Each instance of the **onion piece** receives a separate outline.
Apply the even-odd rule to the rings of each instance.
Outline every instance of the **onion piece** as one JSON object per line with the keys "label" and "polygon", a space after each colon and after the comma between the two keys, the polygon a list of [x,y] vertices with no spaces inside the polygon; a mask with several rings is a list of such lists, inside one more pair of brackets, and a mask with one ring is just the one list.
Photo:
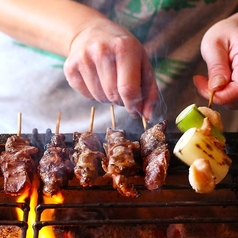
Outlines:
{"label": "onion piece", "polygon": [[[202,111],[208,114],[208,110],[203,109],[205,108],[200,107],[198,108],[195,104],[191,104],[182,111],[177,117],[175,123],[179,130],[184,133],[186,131],[191,128],[195,128],[193,127],[199,128],[202,126],[204,118],[208,117],[202,113]],[[222,125],[219,124],[219,130],[215,125],[212,125],[212,135],[216,137],[219,141],[224,142],[226,141],[225,137],[222,132],[223,131],[220,131]],[[208,115],[211,117],[212,111],[214,112],[213,114],[217,113],[217,112],[212,110],[211,108]],[[213,124],[212,121],[216,121],[211,118],[210,122]],[[218,125],[218,124],[219,123],[215,124]]]}
{"label": "onion piece", "polygon": [[219,183],[227,174],[231,165],[232,161],[229,157],[220,146],[217,142],[217,139],[213,136],[209,135],[205,135],[202,130],[195,128],[191,128],[185,132],[180,138],[176,144],[174,148],[173,153],[180,159],[190,167],[198,158],[202,158],[208,160],[214,173],[215,177],[215,184]]}
{"label": "onion piece", "polygon": [[224,129],[223,124],[222,122],[220,113],[207,107],[198,107],[198,109],[204,116],[209,118],[209,119],[213,126],[214,125],[219,131],[223,132]]}

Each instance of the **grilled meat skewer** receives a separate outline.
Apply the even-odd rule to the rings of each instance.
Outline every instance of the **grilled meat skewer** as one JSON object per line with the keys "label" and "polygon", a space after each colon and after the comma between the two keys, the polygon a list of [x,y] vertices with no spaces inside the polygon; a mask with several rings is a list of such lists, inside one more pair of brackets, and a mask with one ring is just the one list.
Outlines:
{"label": "grilled meat skewer", "polygon": [[80,184],[84,187],[91,186],[94,184],[95,180],[98,176],[101,171],[101,163],[102,159],[106,156],[101,152],[102,150],[102,145],[100,139],[96,133],[90,132],[81,133],[75,132],[73,136],[73,138],[75,145],[74,150],[75,150],[71,158],[72,161],[75,166],[74,169],[74,173],[79,180]]}
{"label": "grilled meat skewer", "polygon": [[135,174],[139,171],[139,167],[134,158],[134,151],[140,148],[139,142],[135,141],[135,142],[130,141],[125,138],[125,130],[114,130],[108,127],[106,134],[106,138],[107,143],[104,144],[104,148],[106,152],[107,158],[104,158],[102,162],[102,166],[105,172],[106,172],[106,176],[111,176],[113,181],[113,187],[118,190],[118,192],[124,196],[129,197],[138,197],[140,194],[136,190],[133,185],[128,182],[128,177]]}
{"label": "grilled meat skewer", "polygon": [[167,143],[166,142],[165,129],[166,131],[167,121],[163,121],[155,125],[151,128],[147,130],[141,135],[140,139],[141,151],[141,155],[143,162],[143,170],[145,174],[145,186],[150,190],[154,190],[161,187],[164,183],[167,175],[167,171],[169,164],[170,156]]}
{"label": "grilled meat skewer", "polygon": [[39,163],[38,170],[41,178],[44,184],[43,190],[44,194],[52,196],[56,194],[60,189],[68,185],[68,181],[73,178],[73,167],[71,163],[69,158],[70,152],[66,147],[64,134],[56,134],[52,136],[51,141],[46,147],[46,149]]}
{"label": "grilled meat skewer", "polygon": [[0,156],[0,164],[1,168],[4,178],[4,191],[8,194],[15,196],[20,195],[31,188],[31,185],[34,173],[34,162],[30,155],[38,154],[38,148],[31,146],[28,140],[20,136],[15,135],[8,138],[5,145],[5,149]]}

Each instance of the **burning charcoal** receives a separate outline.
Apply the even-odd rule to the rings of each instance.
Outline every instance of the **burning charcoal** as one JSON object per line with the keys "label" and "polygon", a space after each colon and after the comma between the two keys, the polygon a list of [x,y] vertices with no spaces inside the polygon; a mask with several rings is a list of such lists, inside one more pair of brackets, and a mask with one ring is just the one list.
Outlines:
{"label": "burning charcoal", "polygon": [[145,225],[127,226],[120,225],[116,224],[117,225],[105,225],[97,227],[82,227],[70,228],[68,232],[67,230],[65,233],[65,237],[70,238],[81,238],[102,237],[107,237],[114,238],[118,237],[122,238],[127,237],[134,238],[138,237],[143,238],[164,238],[166,237],[164,229],[157,227],[154,225]]}
{"label": "burning charcoal", "polygon": [[0,237],[5,238],[9,237],[13,238],[17,238],[21,237],[21,232],[22,234],[21,228],[16,226],[8,226],[4,225],[6,226],[0,226]]}
{"label": "burning charcoal", "polygon": [[[167,229],[167,236],[168,238],[181,237],[227,237],[231,238],[233,237],[237,237],[238,231],[237,225],[235,224],[229,224],[222,223],[216,224],[210,223],[198,224],[194,224],[186,223],[184,224],[170,224]],[[189,217],[188,217],[179,216],[174,219],[181,219],[185,218],[189,219]],[[191,221],[193,218],[190,217]]]}

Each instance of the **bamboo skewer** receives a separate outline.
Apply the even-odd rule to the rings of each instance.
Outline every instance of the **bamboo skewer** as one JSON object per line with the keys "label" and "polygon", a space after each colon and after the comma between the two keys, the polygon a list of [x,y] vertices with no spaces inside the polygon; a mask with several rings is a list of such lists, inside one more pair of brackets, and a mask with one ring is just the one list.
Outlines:
{"label": "bamboo skewer", "polygon": [[95,107],[92,107],[91,110],[90,122],[89,127],[89,132],[92,132],[93,130],[94,117],[95,113]]}
{"label": "bamboo skewer", "polygon": [[114,107],[112,104],[110,107],[111,117],[112,125],[112,129],[114,129],[115,131],[116,127],[116,123],[115,118]]}
{"label": "bamboo skewer", "polygon": [[144,130],[147,130],[147,122],[144,116],[142,116],[142,121]]}
{"label": "bamboo skewer", "polygon": [[61,112],[58,112],[57,117],[56,123],[56,127],[55,134],[59,134],[60,123],[61,117]]}
{"label": "bamboo skewer", "polygon": [[[21,136],[22,122],[22,114],[20,111],[17,115],[17,136],[21,137],[19,136]],[[0,143],[0,147],[3,146],[5,146],[5,143]]]}
{"label": "bamboo skewer", "polygon": [[20,136],[21,134],[22,120],[22,114],[20,111],[17,116],[17,136]]}
{"label": "bamboo skewer", "polygon": [[212,91],[210,97],[208,105],[209,108],[211,108],[213,101],[213,99],[215,91]]}

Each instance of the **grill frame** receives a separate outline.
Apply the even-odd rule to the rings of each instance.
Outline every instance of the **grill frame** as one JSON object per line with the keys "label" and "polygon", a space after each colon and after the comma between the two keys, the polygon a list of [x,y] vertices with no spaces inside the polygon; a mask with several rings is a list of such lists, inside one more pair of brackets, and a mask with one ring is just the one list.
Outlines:
{"label": "grill frame", "polygon": [[[234,195],[232,198],[219,201],[211,200],[194,200],[188,197],[188,200],[172,201],[162,201],[155,202],[154,198],[150,201],[145,202],[137,199],[126,198],[122,198],[117,201],[112,200],[108,202],[91,202],[75,203],[71,202],[57,205],[53,204],[42,204],[42,185],[39,189],[39,200],[35,209],[36,213],[36,219],[33,226],[34,232],[34,238],[38,238],[40,230],[46,226],[63,227],[68,228],[72,227],[87,226],[118,225],[134,225],[157,224],[165,224],[196,223],[233,223],[238,224],[238,210],[235,216],[221,217],[223,218],[209,216],[205,217],[191,217],[151,218],[114,218],[78,219],[41,221],[41,215],[43,211],[48,209],[65,210],[71,209],[80,210],[89,210],[126,209],[164,209],[183,208],[187,209],[194,208],[199,208],[204,209],[212,207],[217,208],[225,208],[230,207],[238,209],[238,133],[224,133],[227,140],[226,152],[231,158],[233,162],[228,175],[229,179],[223,183],[218,184],[215,189],[218,193],[224,191]],[[184,176],[188,173],[188,167],[174,157],[172,151],[176,143],[182,134],[180,133],[167,133],[166,137],[171,156],[171,163],[168,172],[168,177],[171,176],[179,177]],[[26,232],[28,228],[27,220],[30,207],[28,203],[8,203],[0,200],[0,206],[20,207],[24,213],[22,221],[14,220],[0,220],[0,225],[15,225],[20,227],[22,231],[21,238],[26,237]],[[62,190],[67,193],[71,193],[72,191],[83,192],[88,191],[97,194],[101,192],[112,193],[117,193],[110,184],[101,184],[88,188],[83,188],[74,184]],[[166,193],[167,192],[191,192],[192,190],[188,183],[183,184],[177,183],[166,183],[158,192]],[[28,138],[30,143],[39,147],[39,142],[42,150],[46,138],[46,134],[37,134],[35,129],[32,134],[22,134],[23,137]],[[8,137],[13,134],[0,134],[0,151],[3,151],[3,145]],[[143,193],[148,193],[148,190],[140,182],[134,186],[141,192],[143,198]],[[72,141],[73,135],[70,133],[66,134],[66,143],[68,147],[73,147]],[[140,139],[138,134],[127,134],[127,139],[136,140]],[[106,134],[98,134],[103,141]],[[2,186],[0,190],[4,190]]]}

